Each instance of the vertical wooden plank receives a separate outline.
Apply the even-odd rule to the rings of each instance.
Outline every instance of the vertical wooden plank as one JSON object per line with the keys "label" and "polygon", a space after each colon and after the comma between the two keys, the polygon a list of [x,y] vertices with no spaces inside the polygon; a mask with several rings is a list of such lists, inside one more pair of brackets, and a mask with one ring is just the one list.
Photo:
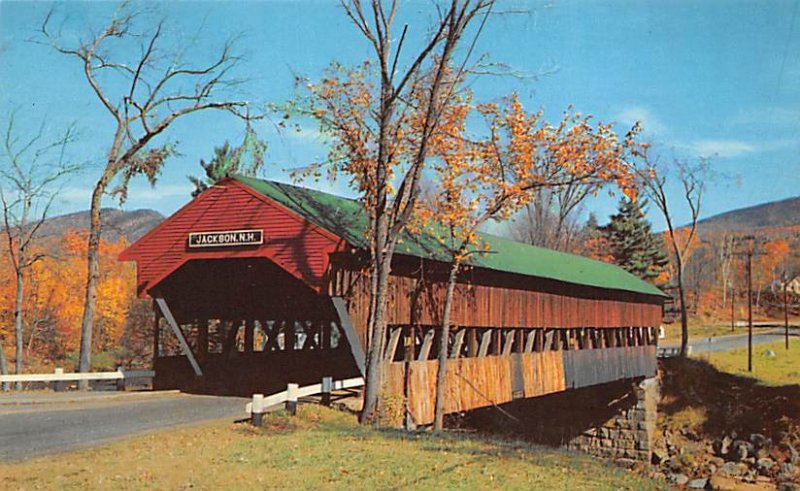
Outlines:
{"label": "vertical wooden plank", "polygon": [[198,358],[203,361],[207,358],[208,354],[208,319],[199,319],[198,322],[198,340],[197,344],[198,352]]}
{"label": "vertical wooden plank", "polygon": [[433,342],[435,334],[435,329],[427,329],[424,335],[419,354],[417,359],[420,361],[424,361],[428,359]]}
{"label": "vertical wooden plank", "polygon": [[394,360],[395,355],[398,344],[402,330],[401,328],[397,327],[391,329],[389,339],[385,347],[384,360],[390,362]]}
{"label": "vertical wooden plank", "polygon": [[511,354],[514,342],[515,337],[515,333],[511,330],[506,330],[504,337],[504,341],[502,349],[502,355],[506,356]]}
{"label": "vertical wooden plank", "polygon": [[[245,353],[252,353],[254,345],[254,323],[252,319],[247,319],[245,322],[244,350]],[[201,353],[203,348],[200,348]]]}
{"label": "vertical wooden plank", "polygon": [[466,331],[467,330],[463,328],[456,331],[455,336],[454,342],[450,353],[448,358],[454,359],[460,357],[462,347]]}
{"label": "vertical wooden plank", "polygon": [[468,340],[469,338],[468,347],[468,357],[474,357],[478,355],[478,349],[479,347],[477,337],[477,330],[471,327],[468,331]]}
{"label": "vertical wooden plank", "polygon": [[488,355],[491,342],[492,334],[492,329],[487,329],[482,333],[481,341],[477,357],[485,357]]}
{"label": "vertical wooden plank", "polygon": [[534,351],[535,344],[538,336],[539,336],[539,329],[531,329],[527,334],[525,342],[524,353],[530,353]]}
{"label": "vertical wooden plank", "polygon": [[160,355],[160,312],[156,304],[155,300],[153,300],[152,306],[154,314],[154,320],[153,327],[154,331],[153,342],[153,360],[152,364],[154,371],[156,366],[156,362]]}

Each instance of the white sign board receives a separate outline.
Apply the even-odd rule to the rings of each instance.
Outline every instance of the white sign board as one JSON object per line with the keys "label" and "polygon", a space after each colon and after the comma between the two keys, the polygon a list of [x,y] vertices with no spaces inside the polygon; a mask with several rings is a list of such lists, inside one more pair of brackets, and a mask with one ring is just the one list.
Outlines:
{"label": "white sign board", "polygon": [[233,247],[259,245],[263,244],[263,229],[247,229],[245,230],[215,231],[199,232],[190,233],[188,239],[188,248]]}

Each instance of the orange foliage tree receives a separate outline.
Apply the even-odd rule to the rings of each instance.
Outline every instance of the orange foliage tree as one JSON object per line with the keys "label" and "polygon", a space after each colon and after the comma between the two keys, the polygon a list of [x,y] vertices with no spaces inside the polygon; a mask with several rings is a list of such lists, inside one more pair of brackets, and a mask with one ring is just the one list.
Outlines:
{"label": "orange foliage tree", "polygon": [[[25,341],[28,357],[32,354],[38,355],[40,360],[63,360],[66,354],[78,350],[81,338],[82,292],[85,287],[85,257],[87,246],[86,231],[67,231],[63,236],[42,240],[35,251],[43,257],[30,270],[29,291],[24,308],[25,318]],[[119,262],[116,257],[127,245],[123,238],[115,242],[100,241],[100,260],[102,271],[98,287],[101,293],[98,303],[98,321],[95,328],[94,345],[95,350],[110,350],[118,347],[129,311],[136,300],[135,283],[135,270],[131,265]],[[4,301],[0,306],[0,319],[4,319],[13,314],[12,296],[2,296]],[[7,269],[3,268],[0,277],[0,293],[8,289]]]}
{"label": "orange foliage tree", "polygon": [[480,239],[479,228],[491,220],[505,220],[533,201],[540,190],[573,185],[577,183],[600,186],[614,182],[628,196],[635,197],[634,175],[628,164],[638,131],[637,125],[621,141],[608,124],[592,125],[591,118],[568,112],[556,127],[544,121],[541,112],[527,113],[515,94],[506,105],[490,104],[478,105],[477,110],[488,124],[488,136],[472,142],[463,137],[464,123],[468,116],[470,107],[466,102],[452,107],[444,119],[447,123],[435,136],[435,142],[440,158],[432,165],[442,188],[419,207],[417,214],[421,223],[433,226],[433,232],[452,256],[443,308],[440,339],[434,429],[441,431],[443,420],[444,387],[446,372],[451,309],[455,286],[461,267],[472,255],[488,252],[489,246]]}
{"label": "orange foliage tree", "polygon": [[[431,138],[439,126],[442,113],[452,102],[452,84],[459,76],[451,77],[457,48],[469,27],[478,16],[487,19],[494,0],[455,0],[439,6],[437,20],[431,29],[422,30],[418,40],[410,41],[415,29],[407,25],[398,39],[394,26],[399,4],[395,1],[365,0],[342,0],[341,4],[346,14],[370,46],[374,61],[352,71],[335,67],[318,84],[308,84],[310,94],[307,114],[321,122],[321,130],[331,138],[331,160],[334,167],[348,176],[361,194],[368,221],[366,238],[369,246],[370,303],[367,329],[370,341],[367,347],[364,405],[361,417],[362,423],[374,420],[381,390],[389,275],[395,247],[411,218],[419,196],[422,172],[433,151]],[[461,67],[465,65],[481,29],[478,29]],[[418,47],[403,52],[404,43]]]}

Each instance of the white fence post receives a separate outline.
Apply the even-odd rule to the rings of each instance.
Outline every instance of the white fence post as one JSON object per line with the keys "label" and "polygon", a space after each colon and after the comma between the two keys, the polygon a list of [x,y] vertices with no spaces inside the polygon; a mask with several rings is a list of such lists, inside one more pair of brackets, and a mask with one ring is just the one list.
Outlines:
{"label": "white fence post", "polygon": [[331,404],[332,381],[332,377],[323,377],[321,385],[321,403],[326,406],[330,406]]}
{"label": "white fence post", "polygon": [[[53,387],[54,391],[59,392],[64,391],[65,387],[65,382],[62,380],[58,380],[53,382]],[[55,368],[54,373],[56,375],[63,375],[63,368]]]}
{"label": "white fence post", "polygon": [[287,384],[287,399],[285,407],[288,412],[292,415],[296,415],[297,407],[297,399],[298,401],[297,392],[300,386],[295,383]]}
{"label": "white fence post", "polygon": [[259,427],[263,425],[264,401],[264,394],[254,394],[253,396],[251,408],[251,425]]}
{"label": "white fence post", "polygon": [[116,370],[120,375],[120,379],[118,379],[116,384],[118,392],[119,391],[124,391],[126,386],[126,383],[123,371],[123,369],[121,365],[117,365]]}

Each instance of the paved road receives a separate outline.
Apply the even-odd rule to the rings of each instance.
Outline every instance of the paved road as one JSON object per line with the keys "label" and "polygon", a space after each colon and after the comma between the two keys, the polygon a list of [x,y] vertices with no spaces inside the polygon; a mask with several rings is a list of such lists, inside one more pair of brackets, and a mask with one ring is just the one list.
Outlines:
{"label": "paved road", "polygon": [[[692,348],[692,353],[713,352],[727,351],[747,347],[748,340],[747,333],[734,335],[717,337],[702,339],[691,339],[689,344]],[[772,330],[765,332],[754,332],[753,337],[753,346],[780,341],[784,339],[784,330],[781,328]],[[800,342],[800,329],[796,328],[790,328],[790,342]],[[670,343],[662,346],[667,347],[679,346],[679,343]]]}
{"label": "paved road", "polygon": [[0,461],[17,461],[40,455],[91,446],[119,437],[190,423],[223,418],[237,419],[244,417],[244,409],[247,399],[230,397],[198,396],[174,393],[161,395],[153,394],[118,397],[76,398],[65,393],[63,403],[57,402],[57,398],[50,394],[40,400],[32,400],[18,395],[16,400],[0,395]]}

